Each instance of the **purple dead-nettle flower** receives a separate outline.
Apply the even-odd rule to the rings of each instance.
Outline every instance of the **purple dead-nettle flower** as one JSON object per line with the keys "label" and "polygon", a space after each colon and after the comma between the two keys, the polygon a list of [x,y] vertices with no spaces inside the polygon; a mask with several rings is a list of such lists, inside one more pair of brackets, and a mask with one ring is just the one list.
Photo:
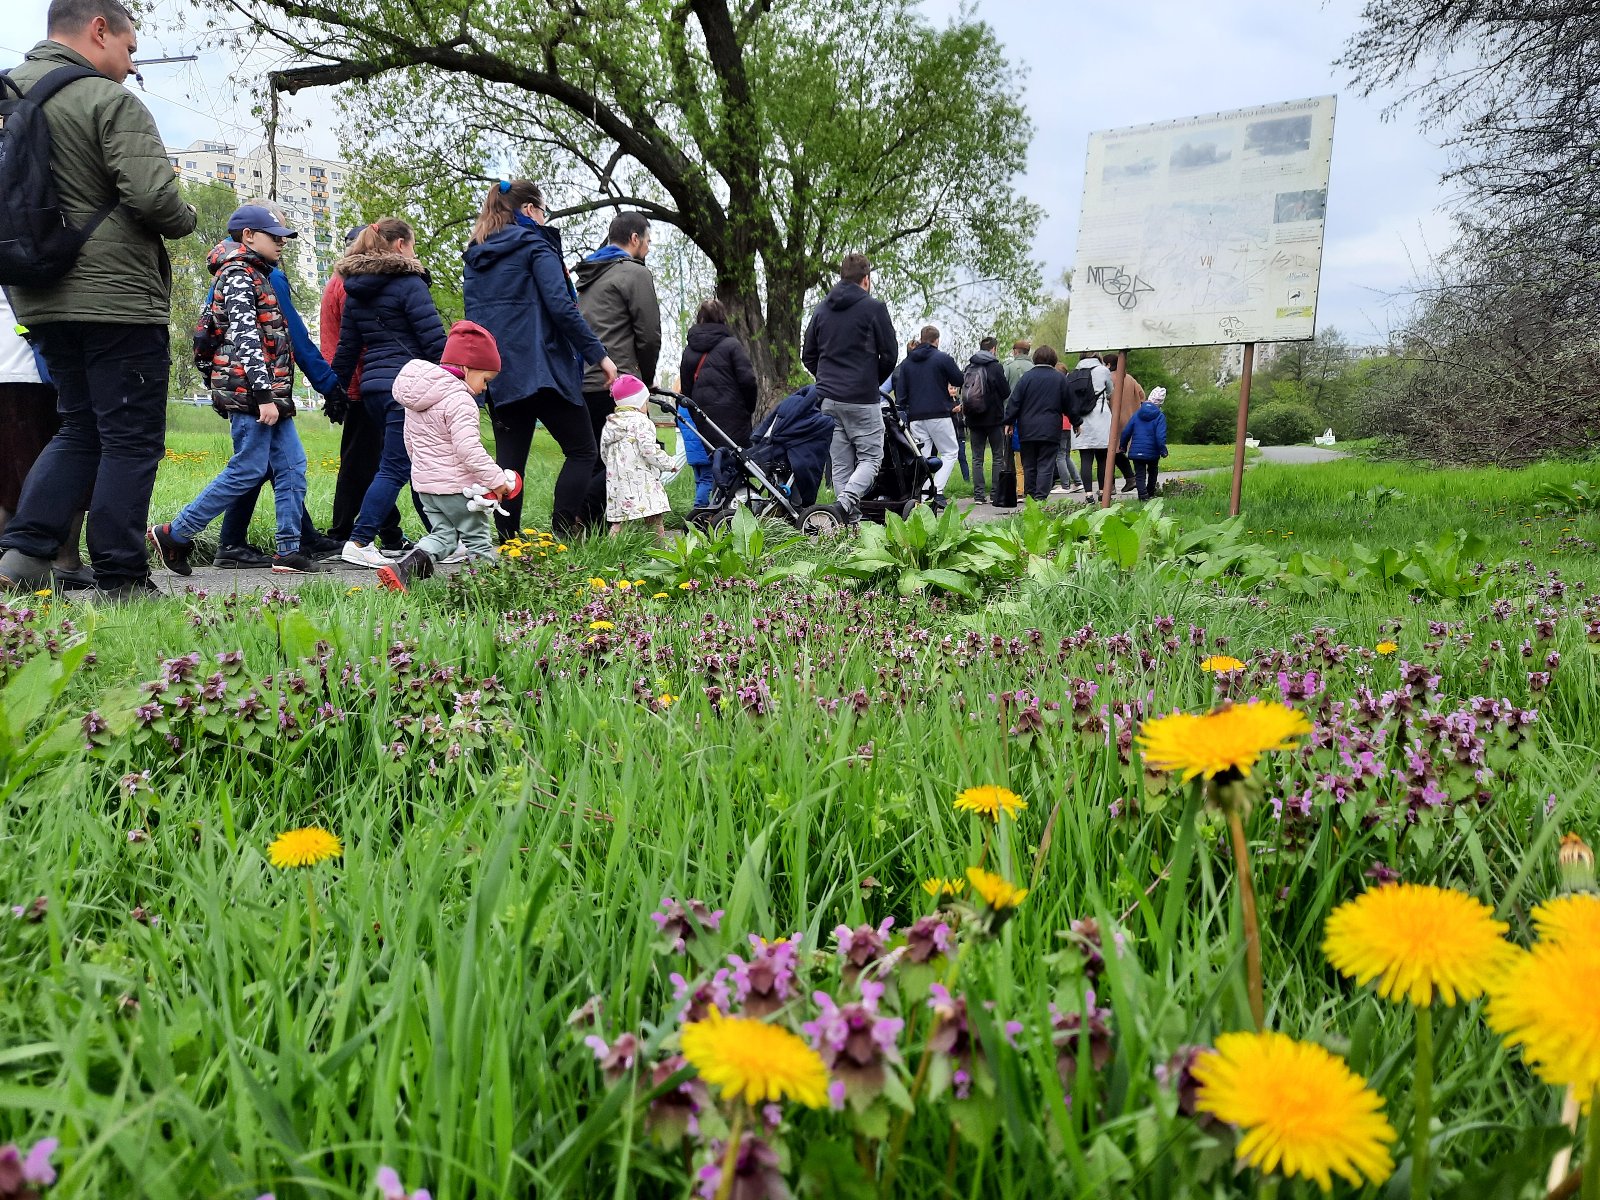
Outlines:
{"label": "purple dead-nettle flower", "polygon": [[930,1051],[946,1056],[958,1069],[956,1075],[968,1074],[972,1065],[973,1041],[968,1023],[967,1003],[964,997],[953,997],[943,984],[935,983],[930,986],[927,1004],[934,1016],[934,1024],[926,1045]]}
{"label": "purple dead-nettle flower", "polygon": [[885,917],[876,928],[863,924],[853,929],[845,925],[839,925],[834,932],[839,954],[846,960],[844,971],[846,982],[853,982],[865,967],[883,957],[890,932],[894,925],[894,917]]}
{"label": "purple dead-nettle flower", "polygon": [[127,839],[130,844],[139,844],[149,841],[149,836],[147,831],[142,828],[135,828],[128,831],[127,835]]}
{"label": "purple dead-nettle flower", "polygon": [[1365,870],[1364,876],[1374,881],[1376,887],[1398,882],[1401,878],[1400,873],[1384,863],[1374,863]]}
{"label": "purple dead-nettle flower", "polygon": [[795,970],[802,934],[798,932],[787,939],[779,939],[770,943],[753,934],[748,937],[754,952],[748,962],[734,955],[729,956],[728,961],[733,970],[735,992],[747,1016],[761,1018],[777,1011],[793,995]]}
{"label": "purple dead-nettle flower", "polygon": [[602,997],[597,994],[591,996],[568,1016],[567,1021],[568,1026],[587,1027],[599,1027],[602,1013],[603,1002]]}
{"label": "purple dead-nettle flower", "polygon": [[376,1175],[374,1183],[379,1190],[383,1200],[431,1200],[431,1194],[425,1189],[418,1189],[412,1193],[406,1190],[396,1171],[388,1166],[380,1166]]}
{"label": "purple dead-nettle flower", "polygon": [[[704,1083],[695,1075],[650,1102],[646,1117],[646,1129],[669,1149],[678,1146],[685,1135],[699,1136],[698,1116],[710,1102],[709,1093]],[[672,1056],[655,1063],[651,1069],[651,1091],[659,1088],[689,1064],[682,1056]]]}
{"label": "purple dead-nettle flower", "polygon": [[229,671],[243,666],[244,656],[242,649],[218,654],[215,657],[218,664]]}
{"label": "purple dead-nettle flower", "polygon": [[148,770],[135,773],[131,773],[123,776],[118,784],[127,797],[131,798],[140,791],[150,791],[149,772]]}
{"label": "purple dead-nettle flower", "polygon": [[860,986],[861,1000],[840,1006],[822,990],[812,994],[820,1010],[816,1019],[800,1026],[837,1079],[843,1081],[850,1095],[870,1099],[880,1093],[885,1083],[886,1065],[901,1062],[896,1042],[904,1026],[904,1019],[879,1015],[878,1006],[886,986],[874,980],[863,980]]}
{"label": "purple dead-nettle flower", "polygon": [[593,1052],[607,1082],[613,1084],[633,1068],[638,1047],[637,1038],[631,1033],[623,1033],[610,1045],[594,1034],[584,1037],[584,1044]]}
{"label": "purple dead-nettle flower", "polygon": [[31,1200],[38,1195],[31,1188],[48,1186],[56,1182],[57,1175],[49,1160],[59,1145],[58,1139],[50,1138],[38,1142],[24,1155],[17,1144],[8,1144],[0,1148],[0,1197]]}
{"label": "purple dead-nettle flower", "polygon": [[161,704],[153,702],[137,706],[135,710],[135,716],[142,727],[148,727],[161,717],[163,712]]}
{"label": "purple dead-nettle flower", "polygon": [[[736,1152],[730,1200],[789,1200],[791,1194],[781,1174],[779,1156],[764,1140],[747,1132],[741,1138]],[[710,1159],[698,1172],[698,1194],[705,1200],[715,1200],[720,1186],[728,1147],[726,1140],[712,1140]]]}
{"label": "purple dead-nettle flower", "polygon": [[769,1132],[776,1132],[782,1123],[783,1111],[780,1105],[773,1103],[769,1103],[762,1106],[761,1111],[761,1119]]}
{"label": "purple dead-nettle flower", "polygon": [[1096,1006],[1093,990],[1086,993],[1083,1011],[1061,1011],[1053,1002],[1050,1006],[1052,1041],[1057,1049],[1057,1068],[1061,1083],[1069,1093],[1077,1074],[1079,1051],[1086,1029],[1090,1069],[1102,1069],[1111,1058],[1110,1009]]}
{"label": "purple dead-nettle flower", "polygon": [[1193,1067],[1202,1055],[1209,1051],[1206,1047],[1187,1045],[1181,1047],[1163,1064],[1157,1064],[1153,1070],[1158,1083],[1163,1087],[1172,1089],[1177,1099],[1177,1112],[1185,1117],[1197,1118],[1202,1127],[1208,1127],[1217,1123],[1216,1119],[1208,1114],[1197,1113],[1196,1104],[1198,1084],[1193,1075]]}
{"label": "purple dead-nettle flower", "polygon": [[40,895],[27,905],[14,905],[11,910],[14,918],[37,924],[42,922],[48,910],[48,901],[46,897]]}
{"label": "purple dead-nettle flower", "polygon": [[921,964],[930,962],[933,958],[948,955],[954,944],[952,931],[949,925],[941,916],[935,914],[920,918],[907,930],[906,959],[912,963]]}
{"label": "purple dead-nettle flower", "polygon": [[688,941],[696,939],[701,931],[717,932],[725,910],[711,910],[703,901],[691,899],[683,904],[669,897],[663,897],[659,911],[650,914],[650,919],[655,922],[671,952],[684,952]]}
{"label": "purple dead-nettle flower", "polygon": [[681,1017],[685,1024],[705,1019],[712,1006],[725,1013],[730,1008],[730,993],[727,983],[730,973],[727,968],[719,968],[710,979],[691,985],[680,973],[674,972],[668,977],[674,988],[674,1001],[689,1000]]}
{"label": "purple dead-nettle flower", "polygon": [[141,906],[135,906],[130,912],[130,918],[138,923],[153,927],[160,923],[160,917]]}

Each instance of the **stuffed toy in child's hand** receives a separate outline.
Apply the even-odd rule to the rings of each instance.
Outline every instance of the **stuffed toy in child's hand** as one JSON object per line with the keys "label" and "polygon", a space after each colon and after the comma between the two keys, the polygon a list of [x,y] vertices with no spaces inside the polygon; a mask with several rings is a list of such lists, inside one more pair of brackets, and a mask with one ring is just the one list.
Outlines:
{"label": "stuffed toy in child's hand", "polygon": [[[477,512],[492,511],[503,516],[510,516],[509,512],[500,505],[497,497],[493,495],[491,489],[479,485],[464,489],[462,494],[468,498],[467,506],[470,511]],[[509,499],[518,496],[522,489],[522,479],[518,473],[509,469],[505,469],[505,498]]]}

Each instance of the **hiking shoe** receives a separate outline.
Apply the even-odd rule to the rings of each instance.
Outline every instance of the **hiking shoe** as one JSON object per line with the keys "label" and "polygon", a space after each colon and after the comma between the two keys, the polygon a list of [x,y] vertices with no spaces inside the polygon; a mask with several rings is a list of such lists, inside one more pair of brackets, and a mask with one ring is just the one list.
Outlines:
{"label": "hiking shoe", "polygon": [[1124,481],[1118,491],[1122,493],[1130,493],[1136,491],[1136,482],[1130,479]]}
{"label": "hiking shoe", "polygon": [[385,544],[380,537],[377,547],[384,557],[391,560],[397,560],[406,556],[415,548],[415,543],[407,538],[402,538],[398,544]]}
{"label": "hiking shoe", "polygon": [[214,560],[214,566],[221,569],[264,569],[272,566],[273,560],[272,556],[248,544],[220,547]]}
{"label": "hiking shoe", "polygon": [[327,537],[317,537],[307,542],[303,542],[299,550],[316,562],[324,562],[332,560],[338,560],[341,556],[344,543],[340,540]]}
{"label": "hiking shoe", "polygon": [[52,572],[55,587],[64,592],[89,590],[96,586],[95,576],[91,567],[86,564],[80,564],[77,568],[66,570],[54,568]]}
{"label": "hiking shoe", "polygon": [[377,569],[390,564],[390,558],[375,545],[360,545],[352,540],[345,543],[340,556],[343,562],[353,565],[373,569]]}
{"label": "hiking shoe", "polygon": [[298,551],[276,554],[271,559],[271,570],[275,573],[290,574],[316,573],[320,569],[310,556]]}
{"label": "hiking shoe", "polygon": [[189,557],[193,547],[192,543],[182,542],[172,534],[170,524],[150,527],[147,531],[147,539],[156,550],[158,560],[163,567],[181,576],[189,576],[192,572]]}
{"label": "hiking shoe", "polygon": [[144,580],[129,581],[106,588],[99,588],[87,594],[106,603],[123,603],[164,598],[168,594],[146,577]]}
{"label": "hiking shoe", "polygon": [[379,585],[388,590],[406,592],[410,581],[414,579],[425,579],[433,576],[435,565],[430,556],[422,549],[413,549],[410,553],[389,565],[379,568],[377,578]]}
{"label": "hiking shoe", "polygon": [[0,558],[0,587],[12,590],[34,591],[51,585],[52,575],[52,565],[50,560],[36,558],[17,550],[6,550]]}

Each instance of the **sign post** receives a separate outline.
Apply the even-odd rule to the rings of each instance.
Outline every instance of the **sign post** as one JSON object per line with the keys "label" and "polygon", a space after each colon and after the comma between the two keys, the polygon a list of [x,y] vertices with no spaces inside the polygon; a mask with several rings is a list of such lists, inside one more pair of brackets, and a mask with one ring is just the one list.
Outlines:
{"label": "sign post", "polygon": [[1107,457],[1103,471],[1101,508],[1107,508],[1111,505],[1113,494],[1112,477],[1115,473],[1115,462],[1120,432],[1124,417],[1122,410],[1122,396],[1127,373],[1128,352],[1125,348],[1119,355],[1117,368],[1114,374],[1111,403],[1111,428],[1108,435]]}

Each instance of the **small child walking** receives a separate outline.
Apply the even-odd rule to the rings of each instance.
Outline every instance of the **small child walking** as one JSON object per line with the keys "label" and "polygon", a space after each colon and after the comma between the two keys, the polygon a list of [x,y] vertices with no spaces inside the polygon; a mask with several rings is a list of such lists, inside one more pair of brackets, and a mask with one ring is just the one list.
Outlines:
{"label": "small child walking", "polygon": [[1167,456],[1167,422],[1163,409],[1167,389],[1157,386],[1125,425],[1120,435],[1119,446],[1130,456],[1134,469],[1138,500],[1146,501],[1154,497],[1158,492],[1160,459]]}
{"label": "small child walking", "polygon": [[469,321],[458,321],[449,332],[438,366],[424,359],[411,359],[397,373],[391,394],[404,411],[404,444],[411,461],[411,486],[432,528],[402,559],[377,571],[378,584],[390,590],[406,591],[410,580],[432,576],[435,566],[462,546],[471,558],[494,561],[498,555],[491,539],[491,522],[487,506],[476,502],[479,497],[501,498],[518,490],[516,474],[498,466],[482,444],[478,399],[502,367],[496,340],[484,327]]}
{"label": "small child walking", "polygon": [[645,521],[658,537],[665,537],[663,514],[671,510],[662,479],[677,469],[675,460],[664,452],[655,439],[654,426],[644,411],[648,395],[646,385],[636,376],[622,375],[610,386],[616,409],[606,420],[599,445],[606,472],[606,515],[612,537],[619,534],[625,521]]}
{"label": "small child walking", "polygon": [[[209,385],[213,409],[230,420],[233,452],[222,472],[168,524],[150,527],[146,532],[161,564],[178,575],[188,576],[194,539],[234,502],[272,476],[277,523],[276,551],[270,568],[278,573],[299,573],[317,570],[300,545],[308,463],[294,423],[292,344],[285,316],[270,280],[288,239],[298,236],[262,205],[244,205],[228,221],[229,238],[213,249],[207,262],[215,281],[210,306],[201,318],[209,361],[197,362]],[[197,360],[202,339],[197,330]]]}

